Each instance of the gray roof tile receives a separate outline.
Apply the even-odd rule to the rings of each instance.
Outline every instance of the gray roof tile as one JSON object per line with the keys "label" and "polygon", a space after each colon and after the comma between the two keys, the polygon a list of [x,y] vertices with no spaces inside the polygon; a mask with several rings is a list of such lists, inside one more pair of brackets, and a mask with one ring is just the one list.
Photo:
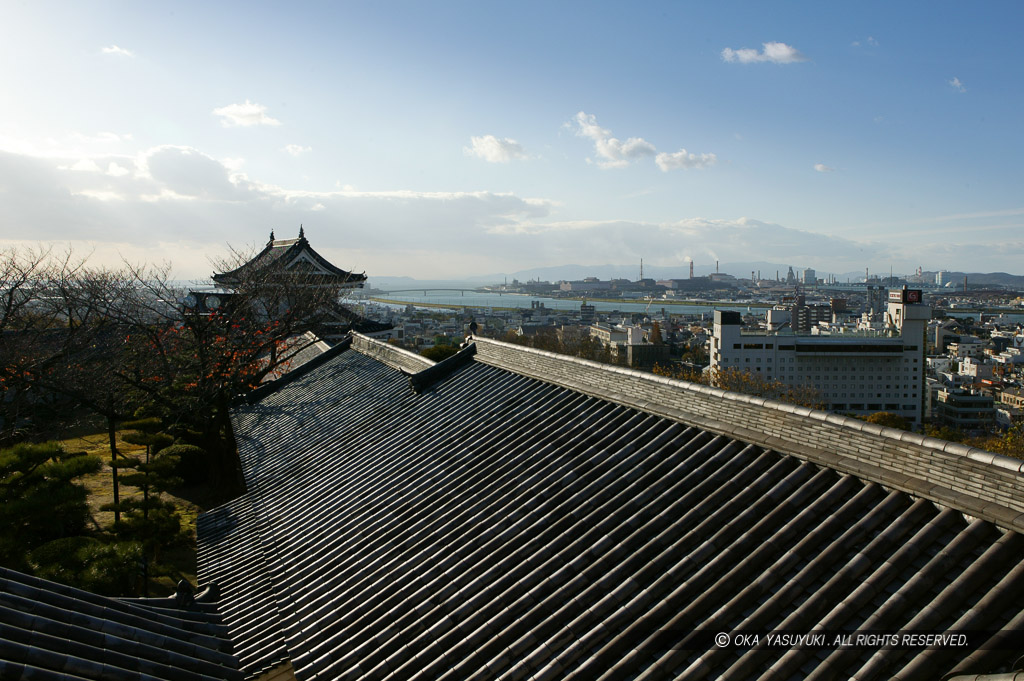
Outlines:
{"label": "gray roof tile", "polygon": [[[1020,619],[1020,608],[1007,602],[1024,586],[1024,575],[1010,564],[1021,538],[984,520],[968,524],[961,513],[898,490],[915,485],[932,488],[878,454],[871,462],[836,458],[878,479],[871,482],[753,444],[567,389],[464,356],[441,371],[428,369],[414,392],[407,378],[364,340],[252,402],[238,405],[233,416],[248,494],[200,518],[200,574],[221,587],[220,610],[249,677],[288,658],[299,678],[575,678],[664,677],[784,678],[850,676],[888,679],[901,668],[909,678],[941,676],[941,670],[1000,671],[1014,664],[1014,651],[889,651],[751,650],[663,646],[666,634],[714,627],[729,630],[956,627],[983,622],[993,631]],[[954,491],[948,501],[978,505],[979,498]]]}
{"label": "gray roof tile", "polygon": [[198,606],[196,611],[174,608],[171,599],[120,600],[95,595],[81,590],[0,568],[0,678],[95,679],[164,679],[168,681],[197,681],[211,679],[241,679],[237,659],[230,654],[231,647],[217,616],[208,606]]}

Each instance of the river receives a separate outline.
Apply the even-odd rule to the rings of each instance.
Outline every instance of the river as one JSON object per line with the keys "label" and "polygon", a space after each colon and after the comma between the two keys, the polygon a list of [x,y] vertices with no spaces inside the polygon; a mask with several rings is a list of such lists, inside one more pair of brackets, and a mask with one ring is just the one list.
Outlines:
{"label": "river", "polygon": [[[534,303],[539,302],[549,309],[562,310],[580,310],[581,300],[503,293],[483,292],[431,291],[427,290],[419,292],[382,292],[369,298],[377,302],[397,304],[412,304],[417,307],[449,308],[454,307],[481,308],[531,308]],[[732,310],[744,313],[750,310],[754,312],[765,309],[764,305],[752,306],[723,303],[676,302],[659,299],[651,301],[611,301],[586,299],[598,310],[604,312],[618,311],[625,312],[660,312],[663,307],[669,314],[682,315],[709,315],[715,310]]]}
{"label": "river", "polygon": [[[412,304],[417,307],[436,308],[529,308],[537,301],[549,309],[562,310],[579,310],[581,300],[505,293],[465,291],[433,291],[429,290],[415,292],[382,292],[369,298],[377,302],[401,305]],[[654,299],[649,305],[647,301],[612,301],[587,299],[600,312],[641,312],[648,311],[658,313],[664,308],[667,313],[674,315],[696,315],[709,317],[714,310],[728,310],[743,313],[761,313],[769,306],[764,303],[747,305],[726,301],[720,303],[708,302],[682,302]],[[981,311],[975,310],[952,309],[946,311],[949,315],[960,318],[970,317],[977,319]],[[1004,323],[1024,324],[1024,313],[1003,312]],[[985,315],[998,315],[1002,311],[986,311]]]}

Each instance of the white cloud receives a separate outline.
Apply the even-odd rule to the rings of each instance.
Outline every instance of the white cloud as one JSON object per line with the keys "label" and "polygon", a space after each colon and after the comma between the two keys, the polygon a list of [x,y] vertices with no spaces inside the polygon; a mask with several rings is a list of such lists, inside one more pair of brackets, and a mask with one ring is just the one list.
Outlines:
{"label": "white cloud", "polygon": [[[879,42],[872,36],[868,36],[863,44],[873,47],[879,46]],[[861,46],[862,42],[860,40],[852,42],[852,46],[857,47]]]}
{"label": "white cloud", "polygon": [[821,163],[816,163],[814,166],[814,170],[820,173],[833,172],[835,168],[833,168]]}
{"label": "white cloud", "polygon": [[143,163],[149,179],[165,191],[161,196],[185,199],[200,199],[216,201],[244,201],[254,197],[259,192],[243,175],[231,172],[225,164],[193,148],[168,145],[163,145],[149,150],[144,156]]}
{"label": "white cloud", "polygon": [[782,42],[765,42],[761,51],[751,48],[744,48],[736,50],[729,48],[722,49],[721,55],[724,61],[729,62],[749,63],[768,62],[779,64],[785,64],[806,61],[806,57],[793,47]]}
{"label": "white cloud", "polygon": [[109,190],[83,190],[74,194],[77,196],[85,197],[105,202],[112,201],[122,201],[127,198],[115,191]]}
{"label": "white cloud", "polygon": [[[654,156],[656,165],[664,172],[677,169],[702,168],[712,165],[718,160],[714,153],[693,154],[684,149],[671,153],[664,152],[658,153],[654,145],[642,138],[635,137],[622,141],[612,136],[611,131],[599,126],[595,116],[581,111],[573,118],[577,125],[576,135],[593,140],[595,147],[595,152],[598,158],[596,164],[603,168],[616,168],[628,166],[632,161],[645,157]],[[594,162],[588,158],[588,162]]]}
{"label": "white cloud", "polygon": [[946,82],[954,89],[961,93],[965,93],[967,90],[963,84],[958,77],[955,77],[950,80]]}
{"label": "white cloud", "polygon": [[[552,223],[521,222],[505,231],[525,253],[542,254],[547,264],[584,263],[622,263],[635,262],[642,258],[651,265],[666,266],[679,265],[687,255],[697,263],[760,261],[783,262],[795,259],[827,269],[826,264],[841,264],[842,269],[857,269],[864,261],[888,256],[891,252],[881,243],[869,243],[786,227],[749,218],[727,219],[687,218],[657,223],[624,220],[608,221],[572,221]],[[683,251],[665,244],[687,244]]]}
{"label": "white cloud", "polygon": [[674,153],[661,153],[657,154],[655,161],[659,168],[664,172],[676,169],[698,169],[707,167],[716,163],[717,159],[716,155],[712,153],[707,153],[697,154],[689,153],[686,149],[682,149]]}
{"label": "white cloud", "polygon": [[100,49],[103,54],[108,54],[125,57],[134,57],[135,55],[132,51],[115,45],[111,45]]}
{"label": "white cloud", "polygon": [[304,147],[299,145],[293,144],[289,144],[282,148],[282,152],[283,151],[293,156],[297,157],[304,153],[312,152],[312,148],[309,146]]}
{"label": "white cloud", "polygon": [[67,170],[79,172],[93,172],[98,173],[102,172],[101,168],[93,159],[83,158],[71,165],[58,165],[57,168],[61,170]]}
{"label": "white cloud", "polygon": [[119,177],[130,174],[130,170],[122,166],[115,161],[111,161],[108,166],[106,174],[113,177]]}
{"label": "white cloud", "polygon": [[[424,278],[493,271],[512,265],[510,256],[525,257],[515,245],[496,232],[497,228],[547,218],[555,204],[547,199],[488,192],[359,191],[350,186],[327,192],[295,191],[257,182],[235,173],[223,162],[193,147],[159,146],[140,153],[133,162],[117,157],[116,164],[134,171],[114,176],[105,171],[115,159],[97,159],[99,172],[68,172],[78,159],[43,158],[0,152],[0,208],[5,222],[22,226],[20,232],[39,240],[61,243],[91,241],[103,242],[95,251],[107,255],[96,265],[117,266],[120,262],[109,245],[133,242],[138,258],[155,262],[173,258],[176,268],[187,267],[179,279],[210,275],[205,257],[179,262],[177,250],[160,250],[159,242],[176,238],[203,246],[208,256],[223,254],[225,241],[240,247],[255,241],[262,245],[268,225],[304,224],[319,251],[338,250],[338,266],[383,274],[405,274]],[[456,261],[468,265],[461,272],[450,269]],[[413,254],[428,252],[433,257],[419,260]],[[364,249],[359,260],[353,260],[354,249]]]}
{"label": "white cloud", "polygon": [[611,131],[598,126],[595,116],[581,111],[576,114],[574,119],[578,125],[576,135],[591,139],[595,146],[595,153],[599,157],[597,163],[601,168],[611,168],[624,167],[637,159],[657,154],[654,146],[642,138],[634,137],[622,141],[612,136]]}
{"label": "white cloud", "polygon": [[475,156],[491,163],[506,163],[512,160],[520,160],[529,158],[522,146],[515,140],[508,138],[500,139],[493,135],[471,136],[472,148],[464,148],[464,154]]}
{"label": "white cloud", "polygon": [[[0,209],[5,224],[19,225],[18,233],[58,244],[93,242],[94,265],[118,266],[121,252],[136,262],[172,260],[179,278],[209,276],[208,258],[226,254],[225,241],[237,247],[263,244],[270,227],[303,224],[315,247],[339,266],[378,275],[403,275],[432,279],[517,270],[548,265],[647,262],[666,266],[690,256],[700,265],[715,262],[798,262],[826,271],[857,271],[868,263],[893,263],[905,272],[928,262],[945,262],[962,248],[985,271],[1017,271],[1024,253],[1018,208],[984,215],[950,216],[964,222],[939,226],[959,230],[939,241],[895,239],[893,228],[878,228],[877,241],[869,241],[862,228],[847,230],[857,241],[748,219],[683,218],[663,222],[619,221],[566,221],[555,201],[506,193],[414,190],[368,191],[340,183],[333,191],[294,191],[240,176],[227,162],[190,147],[159,146],[133,156],[93,156],[91,172],[69,172],[82,157],[38,157],[0,152]],[[937,218],[921,225],[919,230],[934,229]],[[131,172],[112,171],[112,164]],[[977,231],[988,223],[990,232]]]}
{"label": "white cloud", "polygon": [[247,99],[244,103],[225,106],[213,110],[213,114],[221,117],[221,124],[226,127],[240,126],[245,127],[257,125],[267,125],[276,126],[281,125],[280,121],[265,114],[267,107],[261,104],[252,102]]}

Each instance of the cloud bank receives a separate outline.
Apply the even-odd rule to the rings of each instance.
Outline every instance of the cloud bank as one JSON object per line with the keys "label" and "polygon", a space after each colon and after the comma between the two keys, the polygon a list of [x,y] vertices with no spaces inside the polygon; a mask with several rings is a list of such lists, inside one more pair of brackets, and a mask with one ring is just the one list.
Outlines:
{"label": "cloud bank", "polygon": [[1006,239],[1004,231],[993,231],[991,240],[1000,244],[996,251],[967,228],[961,231],[975,242],[959,245],[954,239],[906,240],[892,244],[867,242],[796,229],[750,218],[724,219],[687,217],[661,222],[626,220],[566,220],[559,203],[549,198],[484,191],[365,191],[346,186],[333,191],[308,191],[264,184],[245,175],[239,162],[216,158],[193,147],[162,145],[135,154],[58,158],[0,152],[0,223],[9,245],[13,235],[59,244],[75,244],[79,251],[95,252],[98,265],[117,266],[121,257],[158,263],[171,258],[178,278],[196,278],[210,275],[209,258],[226,254],[228,245],[260,247],[272,228],[283,238],[303,224],[315,247],[339,266],[379,275],[404,275],[426,279],[450,278],[555,265],[647,262],[671,267],[690,258],[699,263],[765,260],[810,266],[823,271],[851,271],[884,263],[909,272],[918,265],[977,256],[990,269],[1017,271],[1024,254],[1024,239]]}

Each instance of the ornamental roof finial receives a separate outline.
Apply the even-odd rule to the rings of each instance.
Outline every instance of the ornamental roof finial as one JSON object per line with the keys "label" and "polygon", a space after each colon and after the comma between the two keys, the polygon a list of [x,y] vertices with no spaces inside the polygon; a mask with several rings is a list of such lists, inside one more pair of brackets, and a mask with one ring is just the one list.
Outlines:
{"label": "ornamental roof finial", "polygon": [[270,242],[273,242],[275,239],[275,235],[273,229],[272,229],[270,233],[270,238],[269,236]]}
{"label": "ornamental roof finial", "polygon": [[300,223],[299,239],[304,239],[304,230],[302,225]]}

